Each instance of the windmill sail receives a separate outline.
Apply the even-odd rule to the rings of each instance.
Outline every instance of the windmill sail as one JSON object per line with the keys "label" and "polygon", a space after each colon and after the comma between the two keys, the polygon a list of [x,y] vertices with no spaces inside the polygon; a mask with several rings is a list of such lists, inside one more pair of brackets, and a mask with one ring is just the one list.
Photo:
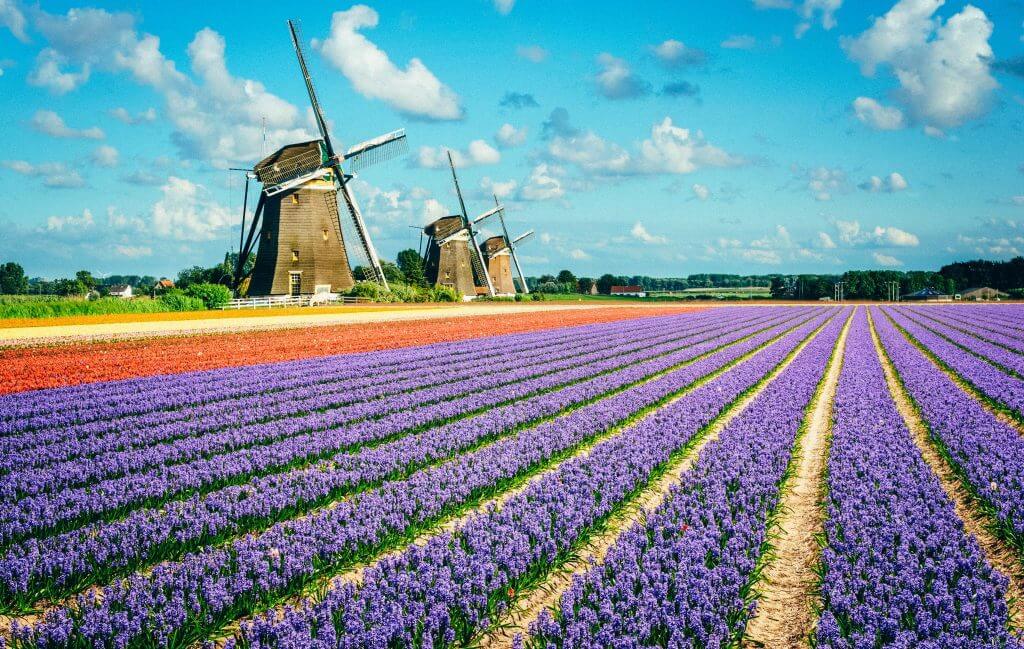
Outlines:
{"label": "windmill sail", "polygon": [[404,129],[395,131],[353,146],[345,153],[344,160],[348,165],[349,169],[356,172],[376,164],[393,159],[408,152],[408,143]]}
{"label": "windmill sail", "polygon": [[476,233],[469,219],[458,180],[451,152],[447,152],[453,180],[459,201],[462,218],[462,227],[467,231],[471,245],[470,255],[473,271],[478,279],[482,279],[489,295],[493,297],[496,293],[489,274],[486,269],[481,249],[476,237]]}

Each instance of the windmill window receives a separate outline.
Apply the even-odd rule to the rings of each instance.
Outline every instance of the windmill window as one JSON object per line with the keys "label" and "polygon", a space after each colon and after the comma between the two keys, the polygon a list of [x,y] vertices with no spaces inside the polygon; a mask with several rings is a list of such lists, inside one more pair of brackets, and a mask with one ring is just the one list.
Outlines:
{"label": "windmill window", "polygon": [[323,230],[322,231],[322,237],[325,242],[328,240],[328,231],[329,230],[325,229]]}
{"label": "windmill window", "polygon": [[299,203],[299,199],[297,194],[292,194],[291,197],[291,201],[294,205]]}
{"label": "windmill window", "polygon": [[293,248],[292,253],[292,261],[294,262],[299,261],[299,250]]}

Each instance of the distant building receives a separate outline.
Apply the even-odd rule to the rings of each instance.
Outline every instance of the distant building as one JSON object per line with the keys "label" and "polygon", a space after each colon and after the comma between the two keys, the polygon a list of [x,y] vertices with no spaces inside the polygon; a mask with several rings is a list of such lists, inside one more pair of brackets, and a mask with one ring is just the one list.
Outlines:
{"label": "distant building", "polygon": [[590,295],[597,295],[598,291],[596,282],[592,282],[590,286],[590,288],[588,292]]}
{"label": "distant building", "polygon": [[1009,295],[990,287],[976,287],[966,289],[960,293],[960,298],[963,300],[977,301],[982,300],[995,300],[1007,298]]}
{"label": "distant building", "polygon": [[109,287],[108,294],[113,297],[117,297],[125,299],[133,298],[133,290],[131,285],[123,285],[114,285]]}
{"label": "distant building", "polygon": [[170,289],[176,287],[173,281],[166,278],[162,278],[156,282],[153,287],[155,291],[162,291]]}
{"label": "distant building", "polygon": [[904,295],[900,298],[905,301],[920,301],[943,302],[953,301],[953,296],[941,293],[934,288],[928,287],[913,293]]}
{"label": "distant building", "polygon": [[628,286],[612,286],[610,290],[611,295],[625,296],[646,297],[647,293],[642,286],[634,285]]}

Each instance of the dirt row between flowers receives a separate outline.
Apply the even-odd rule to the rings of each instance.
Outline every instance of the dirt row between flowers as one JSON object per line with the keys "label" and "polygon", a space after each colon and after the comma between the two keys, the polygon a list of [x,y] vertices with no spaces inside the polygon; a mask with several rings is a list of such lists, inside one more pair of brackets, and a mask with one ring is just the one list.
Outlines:
{"label": "dirt row between flowers", "polygon": [[0,349],[0,394],[104,381],[304,359],[338,354],[366,352],[388,349],[631,319],[699,310],[693,307],[614,307],[578,309],[554,307],[538,311],[503,313],[327,326],[309,326],[287,329],[259,330],[115,341],[30,346]]}

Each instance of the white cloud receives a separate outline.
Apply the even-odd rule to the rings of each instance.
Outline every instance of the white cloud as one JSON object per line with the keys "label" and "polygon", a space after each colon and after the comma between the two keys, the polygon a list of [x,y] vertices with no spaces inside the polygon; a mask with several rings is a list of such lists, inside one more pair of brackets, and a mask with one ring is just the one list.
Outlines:
{"label": "white cloud", "polygon": [[93,151],[91,158],[94,163],[99,166],[108,168],[117,166],[119,162],[119,153],[117,149],[112,146],[106,145],[101,145]]}
{"label": "white cloud", "polygon": [[546,49],[538,45],[521,45],[516,48],[517,56],[533,63],[540,63],[546,60],[549,54]]}
{"label": "white cloud", "polygon": [[892,94],[907,109],[914,120],[941,128],[956,127],[987,112],[993,92],[999,86],[989,71],[994,55],[988,41],[994,27],[983,11],[970,4],[944,21],[933,14],[944,4],[944,0],[900,0],[884,16],[876,18],[872,26],[856,38],[842,38],[841,42],[851,60],[860,63],[862,74],[872,77],[881,66],[889,66],[901,87]]}
{"label": "white cloud", "polygon": [[733,35],[721,42],[721,47],[726,49],[753,50],[757,45],[757,41],[755,37],[748,35]]}
{"label": "white cloud", "polygon": [[521,128],[517,128],[507,122],[500,127],[495,135],[495,139],[503,148],[511,148],[522,144],[525,140],[527,136],[527,130],[525,127]]}
{"label": "white cloud", "polygon": [[89,79],[91,71],[90,63],[85,63],[79,72],[65,71],[61,67],[68,62],[65,57],[52,48],[45,48],[37,55],[35,67],[26,80],[31,85],[47,88],[52,94],[63,95],[76,89]]}
{"label": "white cloud", "polygon": [[923,131],[927,136],[938,139],[945,139],[946,135],[945,131],[936,127],[929,125],[924,125]]}
{"label": "white cloud", "polygon": [[876,252],[871,255],[877,264],[888,267],[893,267],[902,266],[903,262],[895,257],[890,255]]}
{"label": "white cloud", "polygon": [[85,182],[78,171],[70,168],[63,162],[53,162],[33,164],[23,160],[5,160],[0,162],[1,166],[21,175],[39,177],[43,179],[43,185],[52,188],[76,188],[85,186]]}
{"label": "white cloud", "polygon": [[38,132],[57,138],[103,139],[105,136],[103,131],[97,127],[92,127],[84,129],[75,129],[67,126],[64,121],[56,112],[48,110],[38,110],[34,115],[31,121],[31,126]]}
{"label": "white cloud", "polygon": [[692,185],[692,191],[695,197],[701,201],[705,201],[709,199],[711,195],[710,189],[705,185],[696,183]]}
{"label": "white cloud", "polygon": [[857,119],[877,130],[897,130],[903,128],[906,124],[905,116],[898,107],[886,106],[871,98],[865,97],[859,97],[854,100],[852,106]]}
{"label": "white cloud", "polygon": [[866,181],[860,184],[859,187],[864,190],[873,193],[893,193],[905,190],[909,187],[908,183],[900,173],[893,172],[883,179],[877,176],[872,176]]}
{"label": "white cloud", "polygon": [[[379,19],[377,12],[366,5],[356,5],[350,9],[333,13],[330,35],[326,40],[314,44],[328,62],[348,78],[356,91],[368,98],[381,100],[402,113],[412,116],[440,120],[460,120],[463,115],[458,96],[438,79],[418,58],[412,58],[404,71],[392,63],[387,54],[360,33],[360,29],[377,27]],[[513,2],[504,2],[504,6],[511,10]]]}
{"label": "white cloud", "polygon": [[738,257],[748,262],[765,265],[780,265],[784,260],[793,261],[820,261],[825,257],[811,248],[811,244],[800,243],[794,240],[785,226],[776,225],[774,229],[763,236],[745,243],[737,238],[720,237],[704,244],[704,259],[716,259],[733,260]]}
{"label": "white cloud", "polygon": [[450,149],[442,146],[434,147],[424,146],[419,148],[414,163],[419,167],[433,169],[448,167],[448,154],[450,150],[455,167],[464,168],[473,166],[497,164],[502,159],[499,151],[483,140],[475,140],[470,143],[465,151]]}
{"label": "white cloud", "polygon": [[658,235],[652,235],[640,221],[637,221],[632,228],[630,232],[635,239],[645,244],[654,245],[663,245],[668,243],[668,239],[664,236]]}
{"label": "white cloud", "polygon": [[816,200],[821,201],[830,201],[835,193],[846,189],[846,176],[844,170],[837,168],[829,168],[822,166],[807,171],[808,188]]}
{"label": "white cloud", "polygon": [[12,34],[15,38],[26,44],[30,40],[26,32],[27,23],[25,17],[16,0],[0,0],[0,26],[6,27]]}
{"label": "white cloud", "polygon": [[50,232],[61,232],[67,230],[77,230],[90,229],[95,226],[95,221],[92,213],[87,207],[80,216],[51,216],[47,218],[45,229]]}
{"label": "white cloud", "polygon": [[593,257],[583,250],[579,248],[574,248],[569,251],[568,255],[571,259],[579,261],[590,259]]}
{"label": "white cloud", "polygon": [[152,256],[152,248],[148,246],[134,246],[130,245],[116,244],[113,249],[117,255],[131,259],[133,259]]}
{"label": "white cloud", "polygon": [[441,202],[434,198],[428,198],[423,202],[422,218],[423,223],[428,224],[442,217],[449,215],[449,211]]}
{"label": "white cloud", "polygon": [[534,165],[528,178],[519,191],[518,196],[521,200],[532,201],[540,201],[558,199],[563,197],[565,193],[560,177],[564,175],[564,171],[559,167],[545,163]]}
{"label": "white cloud", "polygon": [[109,111],[110,115],[122,123],[129,125],[137,125],[146,123],[150,123],[156,120],[157,114],[155,109],[151,107],[140,113],[133,115],[128,110],[123,107],[118,107]]}
{"label": "white cloud", "polygon": [[791,0],[753,0],[754,5],[760,9],[795,9],[804,21],[798,25],[796,31],[797,38],[801,37],[810,27],[815,18],[819,18],[822,27],[829,30],[836,26],[835,14],[842,6],[844,0],[803,0],[803,2],[795,2]]}
{"label": "white cloud", "polygon": [[837,247],[834,241],[830,235],[824,232],[817,232],[818,244],[821,248],[826,249],[834,249]]}
{"label": "white cloud", "polygon": [[507,15],[511,12],[514,7],[516,0],[493,0],[494,7],[497,12],[503,15]]}
{"label": "white cloud", "polygon": [[623,99],[639,97],[650,93],[651,87],[649,83],[635,75],[627,62],[608,53],[602,53],[596,58],[601,69],[595,77],[595,82],[599,93],[609,99]]}
{"label": "white cloud", "polygon": [[917,236],[909,232],[893,226],[877,226],[871,230],[862,229],[858,221],[840,221],[835,223],[841,241],[845,244],[855,246],[861,245],[874,246],[915,247],[919,245],[919,240]]}
{"label": "white cloud", "polygon": [[224,235],[225,230],[235,226],[238,216],[213,200],[206,188],[186,179],[170,176],[162,189],[162,197],[153,207],[152,218],[154,231],[158,236],[185,241],[207,241],[216,239]]}
{"label": "white cloud", "polygon": [[679,40],[669,39],[651,48],[657,59],[667,67],[674,68],[690,65],[697,65],[705,63],[708,55],[701,49],[688,46]]}
{"label": "white cloud", "polygon": [[501,181],[492,180],[490,177],[486,176],[480,182],[481,191],[488,196],[496,196],[501,199],[511,196],[515,191],[518,185],[515,180]]}

